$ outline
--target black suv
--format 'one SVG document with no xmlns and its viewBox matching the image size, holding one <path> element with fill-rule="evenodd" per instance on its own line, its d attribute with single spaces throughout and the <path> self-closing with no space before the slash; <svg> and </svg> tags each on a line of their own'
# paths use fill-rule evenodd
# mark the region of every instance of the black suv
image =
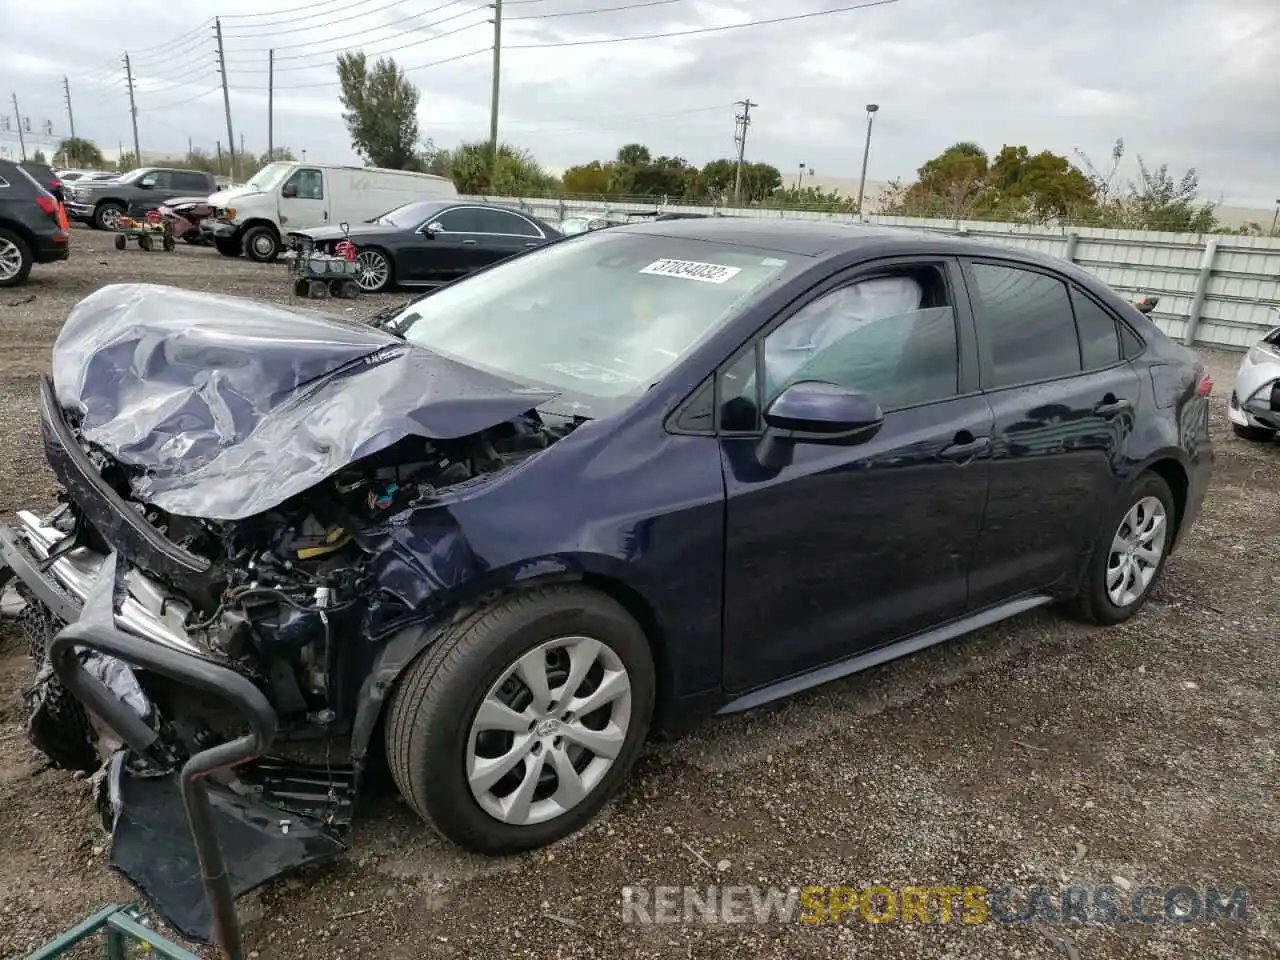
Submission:
<svg viewBox="0 0 1280 960">
<path fill-rule="evenodd" d="M 61 204 L 65 202 L 62 183 L 51 167 L 46 164 L 32 161 L 23 161 L 19 165 L 25 170 Z"/>
<path fill-rule="evenodd" d="M 19 164 L 9 161 L 0 160 L 0 288 L 17 286 L 25 282 L 34 264 L 67 260 L 70 250 L 70 237 L 59 221 L 59 204 L 53 195 Z"/>
<path fill-rule="evenodd" d="M 140 215 L 148 209 L 154 209 L 174 198 L 197 196 L 205 197 L 219 190 L 213 173 L 192 170 L 146 167 L 136 169 L 109 181 L 79 181 L 66 185 L 67 213 L 71 219 L 88 223 L 99 229 L 112 229 L 120 215 L 130 211 Z"/>
</svg>

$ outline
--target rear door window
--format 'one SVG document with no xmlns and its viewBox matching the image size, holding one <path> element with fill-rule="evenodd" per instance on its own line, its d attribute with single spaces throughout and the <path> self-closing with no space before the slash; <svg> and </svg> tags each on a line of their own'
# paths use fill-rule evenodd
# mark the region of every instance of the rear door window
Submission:
<svg viewBox="0 0 1280 960">
<path fill-rule="evenodd" d="M 968 266 L 971 295 L 983 358 L 983 387 L 994 389 L 1031 383 L 1079 373 L 1081 369 L 1080 349 L 1071 302 L 1066 284 L 1061 280 L 1035 271 L 991 263 L 971 262 Z"/>
</svg>

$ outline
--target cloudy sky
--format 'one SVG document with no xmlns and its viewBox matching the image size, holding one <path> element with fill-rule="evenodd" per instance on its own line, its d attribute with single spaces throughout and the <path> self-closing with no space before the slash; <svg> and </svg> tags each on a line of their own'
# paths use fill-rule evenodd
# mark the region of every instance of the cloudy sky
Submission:
<svg viewBox="0 0 1280 960">
<path fill-rule="evenodd" d="M 879 103 L 868 178 L 909 177 L 921 163 L 958 139 L 975 140 L 994 153 L 1006 142 L 1073 155 L 1078 147 L 1102 165 L 1115 138 L 1124 137 L 1131 153 L 1175 171 L 1198 167 L 1205 199 L 1270 208 L 1280 196 L 1280 0 L 905 0 L 788 22 L 707 30 L 853 5 L 848 0 L 504 0 L 501 136 L 527 147 L 552 169 L 610 155 L 627 140 L 699 163 L 733 152 L 734 100 L 754 100 L 747 158 L 773 163 L 789 175 L 803 161 L 827 177 L 858 176 L 868 101 Z M 235 136 L 260 153 L 267 142 L 267 49 L 276 50 L 275 142 L 316 159 L 352 160 L 338 105 L 334 57 L 345 48 L 394 56 L 421 90 L 420 131 L 440 144 L 487 136 L 493 14 L 478 0 L 312 0 L 186 0 L 123 13 L 117 0 L 78 0 L 73 16 L 30 16 L 8 22 L 0 40 L 0 110 L 10 113 L 12 92 L 35 134 L 69 132 L 62 77 L 69 79 L 77 133 L 110 148 L 132 140 L 121 55 L 128 48 L 137 78 L 139 135 L 144 150 L 182 151 L 189 140 L 209 150 L 226 135 L 211 18 L 223 18 Z M 0 151 L 17 152 L 16 136 L 0 132 Z M 615 38 L 674 33 L 686 35 L 601 43 Z"/>
</svg>

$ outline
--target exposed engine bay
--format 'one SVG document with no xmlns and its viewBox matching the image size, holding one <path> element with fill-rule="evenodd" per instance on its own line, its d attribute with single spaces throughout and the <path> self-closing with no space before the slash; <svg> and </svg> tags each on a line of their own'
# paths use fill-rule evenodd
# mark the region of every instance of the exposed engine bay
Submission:
<svg viewBox="0 0 1280 960">
<path fill-rule="evenodd" d="M 281 721 L 281 734 L 308 738 L 348 730 L 357 686 L 343 680 L 362 678 L 379 639 L 420 613 L 408 600 L 380 587 L 370 561 L 368 535 L 412 510 L 429 509 L 440 496 L 478 482 L 549 446 L 572 426 L 549 427 L 534 410 L 472 436 L 446 441 L 410 436 L 257 516 L 231 522 L 178 516 L 141 502 L 133 489 L 140 470 L 124 466 L 81 436 L 73 418 L 67 421 L 104 481 L 159 534 L 193 555 L 210 560 L 207 590 L 178 593 L 159 570 L 133 571 L 135 581 L 146 575 L 171 611 L 183 609 L 180 621 L 168 620 L 188 644 L 232 664 L 266 691 Z M 81 553 L 107 555 L 114 547 L 69 498 L 51 525 L 69 537 Z M 146 717 L 153 708 L 127 667 L 95 654 L 94 670 Z M 64 765 L 85 766 L 86 754 L 53 745 Z"/>
</svg>

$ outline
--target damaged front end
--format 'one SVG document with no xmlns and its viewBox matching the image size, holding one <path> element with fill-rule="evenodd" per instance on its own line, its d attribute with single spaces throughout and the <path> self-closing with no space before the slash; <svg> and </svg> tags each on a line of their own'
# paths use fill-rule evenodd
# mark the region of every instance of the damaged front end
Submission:
<svg viewBox="0 0 1280 960">
<path fill-rule="evenodd" d="M 1238 427 L 1271 433 L 1280 432 L 1280 326 L 1271 330 L 1248 351 L 1240 364 L 1228 405 L 1228 419 Z M 1280 320 L 1280 310 L 1275 316 Z"/>
<path fill-rule="evenodd" d="M 545 421 L 534 408 L 552 397 L 436 357 L 375 330 L 240 301 L 139 286 L 106 287 L 73 310 L 55 348 L 53 378 L 41 384 L 40 405 L 45 454 L 63 488 L 60 507 L 44 517 L 23 510 L 13 526 L 0 525 L 0 579 L 11 573 L 24 604 L 20 616 L 38 674 L 26 694 L 29 738 L 57 766 L 96 772 L 112 837 L 112 862 L 144 891 L 160 913 L 186 936 L 237 949 L 232 898 L 285 871 L 339 854 L 384 692 L 371 682 L 383 649 L 404 630 L 429 628 L 464 601 L 466 585 L 483 573 L 446 504 L 556 442 L 573 424 Z"/>
</svg>

